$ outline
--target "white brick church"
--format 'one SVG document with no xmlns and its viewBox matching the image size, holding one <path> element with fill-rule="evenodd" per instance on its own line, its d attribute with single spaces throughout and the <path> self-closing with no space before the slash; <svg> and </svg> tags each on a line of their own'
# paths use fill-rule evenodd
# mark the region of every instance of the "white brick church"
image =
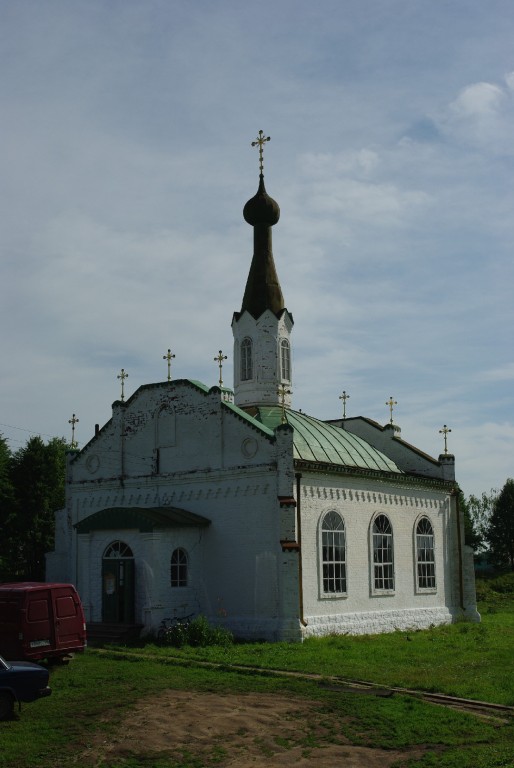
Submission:
<svg viewBox="0 0 514 768">
<path fill-rule="evenodd" d="M 57 513 L 55 551 L 47 556 L 47 580 L 75 582 L 83 601 L 88 621 L 142 625 L 144 633 L 157 628 L 164 617 L 202 613 L 213 623 L 223 623 L 240 638 L 299 641 L 310 636 L 337 633 L 373 633 L 430 626 L 465 618 L 477 622 L 472 553 L 464 542 L 463 520 L 457 502 L 453 456 L 445 453 L 436 460 L 403 441 L 395 424 L 382 426 L 364 417 L 325 422 L 292 409 L 291 337 L 294 319 L 285 305 L 273 260 L 271 227 L 279 221 L 279 205 L 265 192 L 262 164 L 258 192 L 244 207 L 244 218 L 254 229 L 254 252 L 240 311 L 233 314 L 234 358 L 234 388 L 210 387 L 186 378 L 143 385 L 128 399 L 114 402 L 111 417 L 82 450 L 68 454 L 66 507 Z"/>
</svg>

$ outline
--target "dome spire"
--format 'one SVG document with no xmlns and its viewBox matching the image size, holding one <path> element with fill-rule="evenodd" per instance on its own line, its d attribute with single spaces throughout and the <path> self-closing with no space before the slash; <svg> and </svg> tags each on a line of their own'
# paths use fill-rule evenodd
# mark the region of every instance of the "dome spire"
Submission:
<svg viewBox="0 0 514 768">
<path fill-rule="evenodd" d="M 259 186 L 256 195 L 245 204 L 243 212 L 244 220 L 254 228 L 254 253 L 243 299 L 241 313 L 247 310 L 257 319 L 266 309 L 270 309 L 273 313 L 278 314 L 284 309 L 284 300 L 278 278 L 273 257 L 271 227 L 278 222 L 280 215 L 280 209 L 277 203 L 267 193 L 264 185 L 263 164 L 263 147 L 271 139 L 260 129 L 257 139 L 251 143 L 252 147 L 259 146 Z"/>
<path fill-rule="evenodd" d="M 234 401 L 237 406 L 251 410 L 259 405 L 280 406 L 283 410 L 291 407 L 292 378 L 290 337 L 294 319 L 285 306 L 274 262 L 272 248 L 272 227 L 279 221 L 280 211 L 278 204 L 266 192 L 263 173 L 263 148 L 271 139 L 261 130 L 251 145 L 259 148 L 259 184 L 257 192 L 244 206 L 243 214 L 245 221 L 253 227 L 254 250 L 240 312 L 235 312 L 232 321 L 232 330 L 234 338 Z"/>
</svg>

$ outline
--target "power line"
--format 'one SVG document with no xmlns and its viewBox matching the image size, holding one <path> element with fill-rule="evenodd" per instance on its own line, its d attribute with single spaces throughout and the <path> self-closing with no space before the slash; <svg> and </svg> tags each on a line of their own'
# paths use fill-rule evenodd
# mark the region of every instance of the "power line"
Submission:
<svg viewBox="0 0 514 768">
<path fill-rule="evenodd" d="M 9 428 L 27 432 L 34 434 L 50 437 L 51 438 L 56 437 L 56 435 L 52 435 L 45 433 L 43 433 L 37 430 L 33 430 L 19 427 L 17 427 L 13 425 L 2 423 L 0 423 L 0 426 L 7 427 Z"/>
<path fill-rule="evenodd" d="M 35 430 L 28 429 L 19 427 L 12 425 L 0 422 L 0 427 L 6 427 L 12 429 L 29 433 L 32 436 L 47 437 L 53 439 L 57 437 L 56 435 L 52 435 Z M 2 436 L 6 441 L 11 443 L 15 442 L 22 445 L 26 442 L 25 441 L 15 437 L 2 435 Z M 64 440 L 64 436 L 61 436 Z"/>
</svg>

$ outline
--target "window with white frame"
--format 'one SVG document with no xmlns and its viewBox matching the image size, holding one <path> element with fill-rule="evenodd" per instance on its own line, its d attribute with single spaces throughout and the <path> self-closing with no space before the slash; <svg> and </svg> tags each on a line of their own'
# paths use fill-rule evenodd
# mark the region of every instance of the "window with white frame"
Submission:
<svg viewBox="0 0 514 768">
<path fill-rule="evenodd" d="M 289 381 L 291 380 L 291 368 L 290 345 L 288 339 L 282 339 L 280 345 L 281 374 L 282 380 Z"/>
<path fill-rule="evenodd" d="M 188 556 L 185 550 L 181 548 L 177 548 L 172 552 L 171 559 L 171 587 L 186 587 L 188 583 Z"/>
<path fill-rule="evenodd" d="M 434 535 L 432 524 L 427 517 L 422 517 L 418 522 L 416 528 L 416 556 L 417 578 L 417 586 L 418 590 L 436 590 L 435 568 Z"/>
<path fill-rule="evenodd" d="M 116 541 L 111 542 L 104 552 L 103 557 L 105 559 L 110 559 L 133 558 L 133 553 L 130 547 L 125 543 L 119 540 L 114 540 Z"/>
<path fill-rule="evenodd" d="M 373 523 L 372 532 L 373 564 L 373 581 L 374 591 L 394 591 L 394 585 L 393 532 L 389 519 L 386 515 L 381 514 L 376 517 Z"/>
<path fill-rule="evenodd" d="M 330 595 L 346 593 L 346 543 L 344 522 L 341 516 L 335 511 L 329 511 L 323 518 L 321 525 L 322 578 L 322 591 L 324 595 Z"/>
<path fill-rule="evenodd" d="M 251 380 L 253 376 L 252 342 L 251 338 L 247 337 L 243 339 L 241 346 L 241 354 L 240 358 L 241 366 L 241 380 L 244 381 Z"/>
</svg>

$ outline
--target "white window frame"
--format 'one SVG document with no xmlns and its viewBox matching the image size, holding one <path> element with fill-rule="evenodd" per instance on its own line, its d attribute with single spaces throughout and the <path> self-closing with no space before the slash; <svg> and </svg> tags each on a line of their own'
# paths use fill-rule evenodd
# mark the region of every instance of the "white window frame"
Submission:
<svg viewBox="0 0 514 768">
<path fill-rule="evenodd" d="M 319 594 L 322 599 L 338 598 L 347 596 L 348 582 L 347 563 L 346 528 L 343 516 L 335 510 L 329 510 L 321 516 L 318 529 L 319 547 Z M 333 589 L 325 588 L 331 584 Z"/>
<path fill-rule="evenodd" d="M 280 368 L 281 380 L 289 382 L 291 381 L 291 353 L 290 344 L 288 339 L 282 338 L 280 342 Z"/>
<path fill-rule="evenodd" d="M 394 545 L 394 534 L 390 517 L 381 511 L 373 517 L 370 527 L 370 562 L 371 594 L 376 596 L 395 595 Z M 383 521 L 387 521 L 388 530 L 375 531 L 378 526 L 383 527 Z"/>
<path fill-rule="evenodd" d="M 437 592 L 435 545 L 435 536 L 433 523 L 427 515 L 422 515 L 415 522 L 413 533 L 414 535 L 414 562 L 415 584 L 416 593 L 421 594 L 432 594 Z M 419 532 L 419 527 L 429 525 L 430 531 Z M 425 586 L 428 579 L 431 582 L 429 586 Z M 425 584 L 421 583 L 425 580 Z"/>
<path fill-rule="evenodd" d="M 189 584 L 190 573 L 189 556 L 186 550 L 182 547 L 176 547 L 172 552 L 170 558 L 170 584 L 172 589 L 186 588 Z M 173 562 L 175 554 L 178 557 L 183 557 L 183 559 L 175 563 Z M 181 575 L 182 571 L 185 567 L 185 580 Z M 174 570 L 176 572 L 174 578 Z"/>
<path fill-rule="evenodd" d="M 110 542 L 105 548 L 102 558 L 105 559 L 134 559 L 133 551 L 131 547 L 122 540 L 117 539 Z"/>
</svg>

